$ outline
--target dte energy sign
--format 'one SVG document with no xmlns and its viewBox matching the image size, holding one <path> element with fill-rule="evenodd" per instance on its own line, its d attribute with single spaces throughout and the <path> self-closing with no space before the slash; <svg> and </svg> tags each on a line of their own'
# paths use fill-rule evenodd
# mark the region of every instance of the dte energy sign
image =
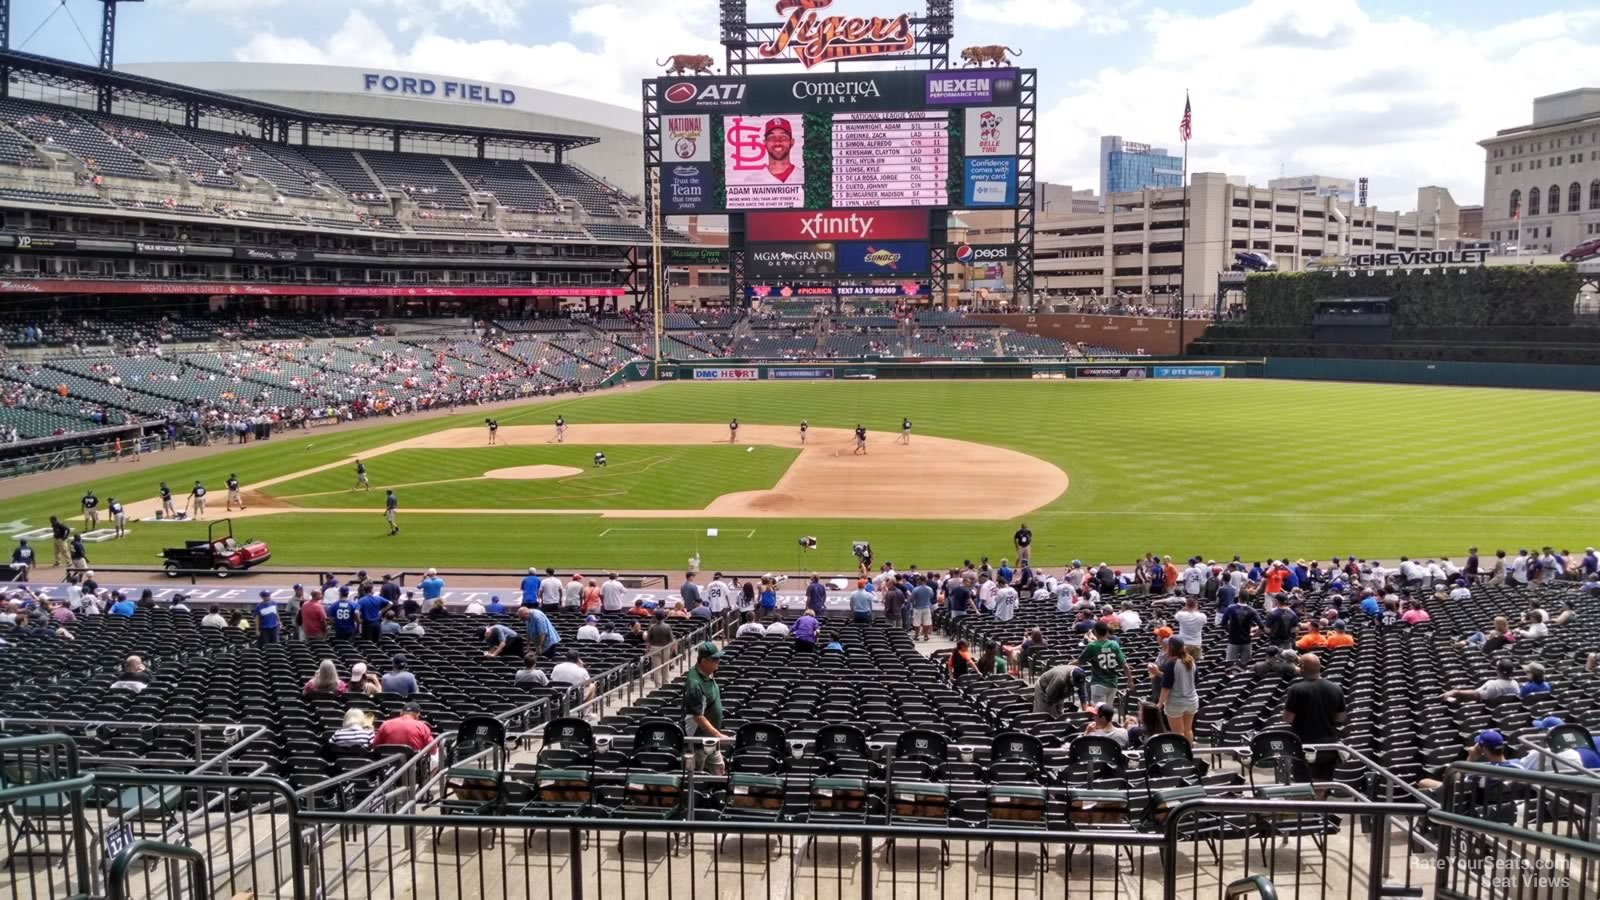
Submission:
<svg viewBox="0 0 1600 900">
<path fill-rule="evenodd" d="M 516 93 L 510 89 L 457 81 L 436 81 L 430 78 L 372 73 L 363 73 L 364 90 L 368 92 L 378 92 L 493 105 L 512 105 L 516 103 Z"/>
</svg>

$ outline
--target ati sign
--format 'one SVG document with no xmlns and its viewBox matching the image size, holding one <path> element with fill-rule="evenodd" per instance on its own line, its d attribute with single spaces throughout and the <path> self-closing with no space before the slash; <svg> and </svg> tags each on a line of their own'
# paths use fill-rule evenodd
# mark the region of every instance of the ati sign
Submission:
<svg viewBox="0 0 1600 900">
<path fill-rule="evenodd" d="M 951 254 L 954 261 L 963 265 L 978 265 L 997 262 L 1010 262 L 1014 260 L 1014 246 L 1008 245 L 973 246 L 967 243 L 953 246 Z"/>
<path fill-rule="evenodd" d="M 764 59 L 773 60 L 791 58 L 808 68 L 824 62 L 896 55 L 915 50 L 915 37 L 912 31 L 910 13 L 903 13 L 892 18 L 870 17 L 819 16 L 816 10 L 831 7 L 833 0 L 777 0 L 776 12 L 787 17 L 769 42 L 757 46 L 757 53 Z"/>
<path fill-rule="evenodd" d="M 687 80 L 674 82 L 661 89 L 660 98 L 663 105 L 677 109 L 712 110 L 739 109 L 745 102 L 746 82 L 723 79 Z"/>
<path fill-rule="evenodd" d="M 1489 252 L 1481 249 L 1444 251 L 1404 251 L 1368 254 L 1354 254 L 1350 256 L 1350 265 L 1355 268 L 1393 268 L 1423 266 L 1483 265 Z"/>
<path fill-rule="evenodd" d="M 829 210 L 824 211 L 748 213 L 746 217 L 747 240 L 753 241 L 886 240 L 925 240 L 930 229 L 927 210 L 877 210 L 866 212 Z"/>
</svg>

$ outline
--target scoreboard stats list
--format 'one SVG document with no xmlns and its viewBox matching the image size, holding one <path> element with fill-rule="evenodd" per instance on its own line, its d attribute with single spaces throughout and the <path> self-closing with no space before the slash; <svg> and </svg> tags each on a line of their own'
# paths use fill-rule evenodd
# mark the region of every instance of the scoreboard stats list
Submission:
<svg viewBox="0 0 1600 900">
<path fill-rule="evenodd" d="M 949 168 L 949 120 L 946 111 L 924 111 L 839 113 L 832 114 L 832 201 L 835 208 L 943 206 L 948 204 L 947 179 Z"/>
</svg>

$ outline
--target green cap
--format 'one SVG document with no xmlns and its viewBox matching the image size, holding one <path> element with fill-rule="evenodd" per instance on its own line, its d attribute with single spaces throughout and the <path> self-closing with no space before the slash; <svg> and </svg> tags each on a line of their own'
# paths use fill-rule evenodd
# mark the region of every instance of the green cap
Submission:
<svg viewBox="0 0 1600 900">
<path fill-rule="evenodd" d="M 718 660 L 725 654 L 713 641 L 705 641 L 698 645 L 697 652 L 698 659 L 702 660 L 707 659 Z"/>
</svg>

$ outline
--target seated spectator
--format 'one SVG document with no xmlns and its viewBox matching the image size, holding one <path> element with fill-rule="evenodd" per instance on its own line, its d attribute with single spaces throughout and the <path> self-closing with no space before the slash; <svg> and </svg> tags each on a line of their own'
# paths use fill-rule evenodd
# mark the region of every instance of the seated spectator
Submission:
<svg viewBox="0 0 1600 900">
<path fill-rule="evenodd" d="M 126 618 L 132 618 L 137 611 L 136 603 L 117 592 L 113 592 L 113 602 L 108 611 L 108 615 Z"/>
<path fill-rule="evenodd" d="M 401 714 L 384 722 L 372 737 L 372 746 L 404 746 L 419 752 L 433 742 L 433 734 L 430 727 L 421 720 L 421 706 L 415 702 L 408 702 L 402 709 Z"/>
<path fill-rule="evenodd" d="M 507 608 L 502 604 L 498 595 L 492 595 L 489 604 L 484 608 L 487 614 L 496 616 L 503 615 L 507 612 Z"/>
<path fill-rule="evenodd" d="M 1120 746 L 1126 748 L 1129 743 L 1129 734 L 1127 729 L 1117 724 L 1114 709 L 1111 704 L 1103 703 L 1095 708 L 1093 716 L 1084 729 L 1084 734 L 1101 736 L 1110 738 Z"/>
<path fill-rule="evenodd" d="M 765 626 L 755 621 L 755 617 L 752 611 L 741 612 L 741 623 L 735 633 L 735 639 L 750 636 L 760 637 L 765 634 Z"/>
<path fill-rule="evenodd" d="M 400 634 L 408 636 L 420 637 L 426 635 L 426 630 L 417 615 L 414 614 L 409 617 L 407 622 L 400 627 Z"/>
<path fill-rule="evenodd" d="M 1523 627 L 1517 631 L 1519 639 L 1532 640 L 1542 639 L 1548 636 L 1549 630 L 1545 620 L 1543 611 L 1538 609 L 1531 609 L 1524 612 Z"/>
<path fill-rule="evenodd" d="M 598 620 L 596 616 L 590 615 L 585 618 L 584 624 L 578 628 L 576 635 L 576 640 L 581 641 L 600 641 L 600 631 L 597 625 Z"/>
<path fill-rule="evenodd" d="M 1531 662 L 1523 666 L 1528 680 L 1521 684 L 1519 690 L 1520 696 L 1525 697 L 1540 694 L 1549 694 L 1552 689 L 1550 684 L 1546 679 L 1546 669 L 1541 663 Z"/>
<path fill-rule="evenodd" d="M 1306 635 L 1294 643 L 1294 648 L 1303 654 L 1313 650 L 1328 650 L 1328 639 L 1322 635 L 1322 626 L 1318 626 L 1315 619 L 1306 622 Z"/>
<path fill-rule="evenodd" d="M 600 642 L 605 643 L 620 643 L 625 642 L 624 634 L 616 630 L 614 626 L 607 625 L 602 628 L 600 635 Z M 636 626 L 640 623 L 635 622 L 631 624 Z"/>
<path fill-rule="evenodd" d="M 345 713 L 342 726 L 330 735 L 328 742 L 331 748 L 339 750 L 364 750 L 372 745 L 374 735 L 371 714 L 368 710 L 353 707 Z"/>
<path fill-rule="evenodd" d="M 1400 620 L 1409 625 L 1415 625 L 1430 622 L 1430 615 L 1423 607 L 1423 600 L 1414 598 L 1408 601 L 1408 608 L 1400 615 Z"/>
<path fill-rule="evenodd" d="M 775 619 L 765 626 L 763 634 L 767 637 L 774 637 L 787 638 L 790 634 L 790 628 L 780 619 Z"/>
<path fill-rule="evenodd" d="M 1468 750 L 1466 762 L 1512 768 L 1517 768 L 1517 764 L 1507 760 L 1505 754 L 1505 738 L 1498 730 L 1489 729 L 1479 732 Z M 1418 782 L 1418 787 L 1424 790 L 1435 791 L 1442 787 L 1442 781 L 1424 778 Z"/>
<path fill-rule="evenodd" d="M 524 667 L 516 671 L 514 675 L 514 683 L 520 685 L 544 687 L 549 684 L 549 679 L 547 675 L 539 666 L 539 658 L 532 654 L 526 654 L 524 658 Z"/>
<path fill-rule="evenodd" d="M 1342 620 L 1333 622 L 1332 633 L 1326 634 L 1326 648 L 1331 649 L 1353 648 L 1356 643 L 1355 638 L 1348 633 L 1346 623 Z"/>
<path fill-rule="evenodd" d="M 633 606 L 629 611 L 630 615 L 647 618 L 653 616 L 653 610 L 645 605 L 645 601 L 641 598 L 636 598 Z"/>
<path fill-rule="evenodd" d="M 438 598 L 433 601 L 428 610 L 427 615 L 430 618 L 441 618 L 448 617 L 450 614 L 442 598 Z"/>
<path fill-rule="evenodd" d="M 1476 689 L 1460 689 L 1448 691 L 1441 695 L 1441 699 L 1448 703 L 1458 700 L 1474 700 L 1486 702 L 1505 697 L 1512 697 L 1520 695 L 1520 686 L 1514 677 L 1516 666 L 1511 659 L 1501 659 L 1496 664 L 1496 677 L 1489 679 Z"/>
<path fill-rule="evenodd" d="M 408 658 L 403 654 L 396 654 L 392 659 L 392 666 L 391 671 L 383 675 L 380 682 L 384 692 L 408 695 L 416 693 L 420 690 L 416 677 L 408 668 Z"/>
<path fill-rule="evenodd" d="M 125 690 L 137 693 L 143 691 L 149 684 L 151 677 L 140 656 L 130 655 L 125 661 L 116 681 L 109 686 L 113 690 Z"/>
<path fill-rule="evenodd" d="M 1464 579 L 1460 579 L 1450 591 L 1447 598 L 1451 601 L 1461 601 L 1470 599 L 1471 595 L 1471 590 Z"/>
<path fill-rule="evenodd" d="M 1252 670 L 1255 675 L 1263 675 L 1285 677 L 1293 677 L 1299 675 L 1298 660 L 1296 654 L 1283 652 L 1278 646 L 1270 644 L 1265 647 L 1265 659 L 1254 664 Z"/>
<path fill-rule="evenodd" d="M 397 618 L 397 611 L 392 607 L 387 607 L 382 612 L 379 627 L 380 635 L 398 635 L 401 630 L 401 626 Z"/>
<path fill-rule="evenodd" d="M 1515 640 L 1516 636 L 1511 630 L 1505 617 L 1498 615 L 1488 629 L 1468 635 L 1465 639 L 1457 643 L 1457 647 L 1462 649 L 1475 648 L 1482 650 L 1486 655 L 1494 654 Z"/>
<path fill-rule="evenodd" d="M 487 610 L 484 604 L 474 597 L 468 603 L 464 609 L 464 614 L 471 616 L 482 616 L 487 614 Z"/>
<path fill-rule="evenodd" d="M 330 659 L 323 659 L 319 665 L 317 672 L 306 683 L 303 689 L 303 693 L 321 693 L 342 694 L 346 692 L 349 684 L 339 679 L 334 661 Z"/>
</svg>

